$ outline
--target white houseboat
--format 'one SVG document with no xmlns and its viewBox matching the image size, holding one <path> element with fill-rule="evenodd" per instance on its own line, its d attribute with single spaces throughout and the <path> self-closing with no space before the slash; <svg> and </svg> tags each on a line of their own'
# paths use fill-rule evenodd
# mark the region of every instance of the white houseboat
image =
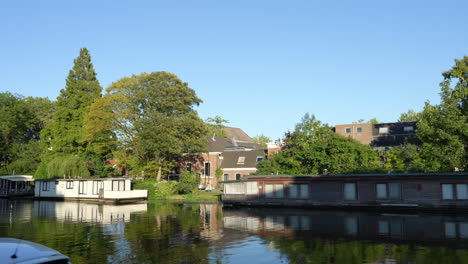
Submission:
<svg viewBox="0 0 468 264">
<path fill-rule="evenodd" d="M 43 198 L 77 200 L 93 200 L 102 202 L 119 203 L 132 202 L 147 199 L 147 190 L 131 190 L 131 180 L 128 178 L 99 178 L 97 179 L 46 179 L 36 180 L 35 186 L 34 197 L 39 199 Z"/>
<path fill-rule="evenodd" d="M 0 198 L 22 197 L 27 196 L 33 196 L 33 189 L 34 181 L 33 176 L 27 175 L 5 175 L 0 177 Z"/>
</svg>

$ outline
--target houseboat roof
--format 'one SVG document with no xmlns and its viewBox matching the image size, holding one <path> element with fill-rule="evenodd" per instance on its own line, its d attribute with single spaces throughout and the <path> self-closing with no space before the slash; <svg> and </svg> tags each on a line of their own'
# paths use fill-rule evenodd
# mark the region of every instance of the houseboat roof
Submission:
<svg viewBox="0 0 468 264">
<path fill-rule="evenodd" d="M 243 179 L 250 179 L 281 178 L 328 178 L 326 179 L 335 178 L 396 178 L 438 178 L 442 177 L 451 179 L 464 178 L 468 177 L 468 173 L 464 172 L 456 172 L 452 173 L 398 173 L 376 174 L 338 174 L 316 175 L 257 175 L 247 176 Z"/>
<path fill-rule="evenodd" d="M 59 178 L 41 179 L 36 179 L 36 181 L 78 181 L 85 180 L 89 181 L 96 180 L 131 180 L 131 178 L 125 177 L 114 177 L 110 178 Z"/>
<path fill-rule="evenodd" d="M 34 181 L 33 176 L 29 175 L 2 175 L 4 176 L 0 176 L 0 180 L 1 179 L 12 181 L 24 182 L 25 181 Z"/>
</svg>

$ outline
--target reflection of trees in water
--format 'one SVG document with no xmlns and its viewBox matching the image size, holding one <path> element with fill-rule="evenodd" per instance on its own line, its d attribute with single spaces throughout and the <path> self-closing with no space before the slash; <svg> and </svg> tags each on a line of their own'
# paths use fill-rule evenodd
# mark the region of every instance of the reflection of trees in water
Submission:
<svg viewBox="0 0 468 264">
<path fill-rule="evenodd" d="M 138 215 L 138 221 L 131 221 L 133 225 L 128 225 L 125 231 L 126 238 L 131 248 L 132 256 L 132 261 L 136 263 L 208 263 L 208 256 L 210 252 L 210 245 L 209 241 L 202 239 L 200 235 L 205 216 L 200 216 L 200 205 L 196 204 L 148 204 L 148 212 L 143 215 Z"/>
<path fill-rule="evenodd" d="M 379 244 L 374 244 L 358 241 L 342 241 L 319 239 L 311 239 L 296 237 L 293 239 L 286 237 L 269 237 L 264 237 L 266 243 L 272 243 L 276 249 L 292 263 L 324 263 L 347 264 L 378 263 L 418 264 L 439 263 L 468 263 L 468 250 L 464 249 L 454 249 L 443 247 L 431 247 L 411 245 Z"/>
<path fill-rule="evenodd" d="M 71 258 L 74 264 L 103 263 L 107 263 L 107 256 L 113 254 L 114 250 L 112 239 L 107 236 L 103 236 L 103 227 L 98 225 L 91 225 L 83 223 L 65 222 L 58 222 L 52 219 L 33 218 L 28 222 L 16 221 L 10 226 L 0 225 L 0 237 L 13 237 L 27 240 L 42 244 L 65 254 Z"/>
</svg>

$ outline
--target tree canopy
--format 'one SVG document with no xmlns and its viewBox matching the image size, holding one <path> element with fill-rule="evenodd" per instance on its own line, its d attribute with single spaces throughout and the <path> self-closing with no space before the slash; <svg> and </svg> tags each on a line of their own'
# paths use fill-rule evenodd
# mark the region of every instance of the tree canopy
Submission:
<svg viewBox="0 0 468 264">
<path fill-rule="evenodd" d="M 313 116 L 307 113 L 296 126 L 294 131 L 286 134 L 284 149 L 265 160 L 257 164 L 257 174 L 314 174 L 331 173 L 336 174 L 357 172 L 361 173 L 377 171 L 381 168 L 378 155 L 371 147 L 362 144 L 350 138 L 334 133 L 328 125 L 323 124 Z"/>
</svg>

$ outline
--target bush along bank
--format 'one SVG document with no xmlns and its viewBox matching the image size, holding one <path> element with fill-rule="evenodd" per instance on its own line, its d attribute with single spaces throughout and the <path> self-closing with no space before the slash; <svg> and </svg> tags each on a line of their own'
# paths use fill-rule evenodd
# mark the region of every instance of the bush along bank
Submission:
<svg viewBox="0 0 468 264">
<path fill-rule="evenodd" d="M 221 200 L 221 193 L 219 190 L 215 190 L 208 192 L 198 190 L 199 180 L 199 176 L 190 174 L 189 172 L 185 172 L 180 175 L 179 181 L 158 181 L 154 179 L 146 180 L 136 180 L 132 181 L 133 187 L 135 189 L 143 189 L 148 190 L 148 201 L 157 200 L 171 200 L 195 202 L 217 202 Z"/>
</svg>

